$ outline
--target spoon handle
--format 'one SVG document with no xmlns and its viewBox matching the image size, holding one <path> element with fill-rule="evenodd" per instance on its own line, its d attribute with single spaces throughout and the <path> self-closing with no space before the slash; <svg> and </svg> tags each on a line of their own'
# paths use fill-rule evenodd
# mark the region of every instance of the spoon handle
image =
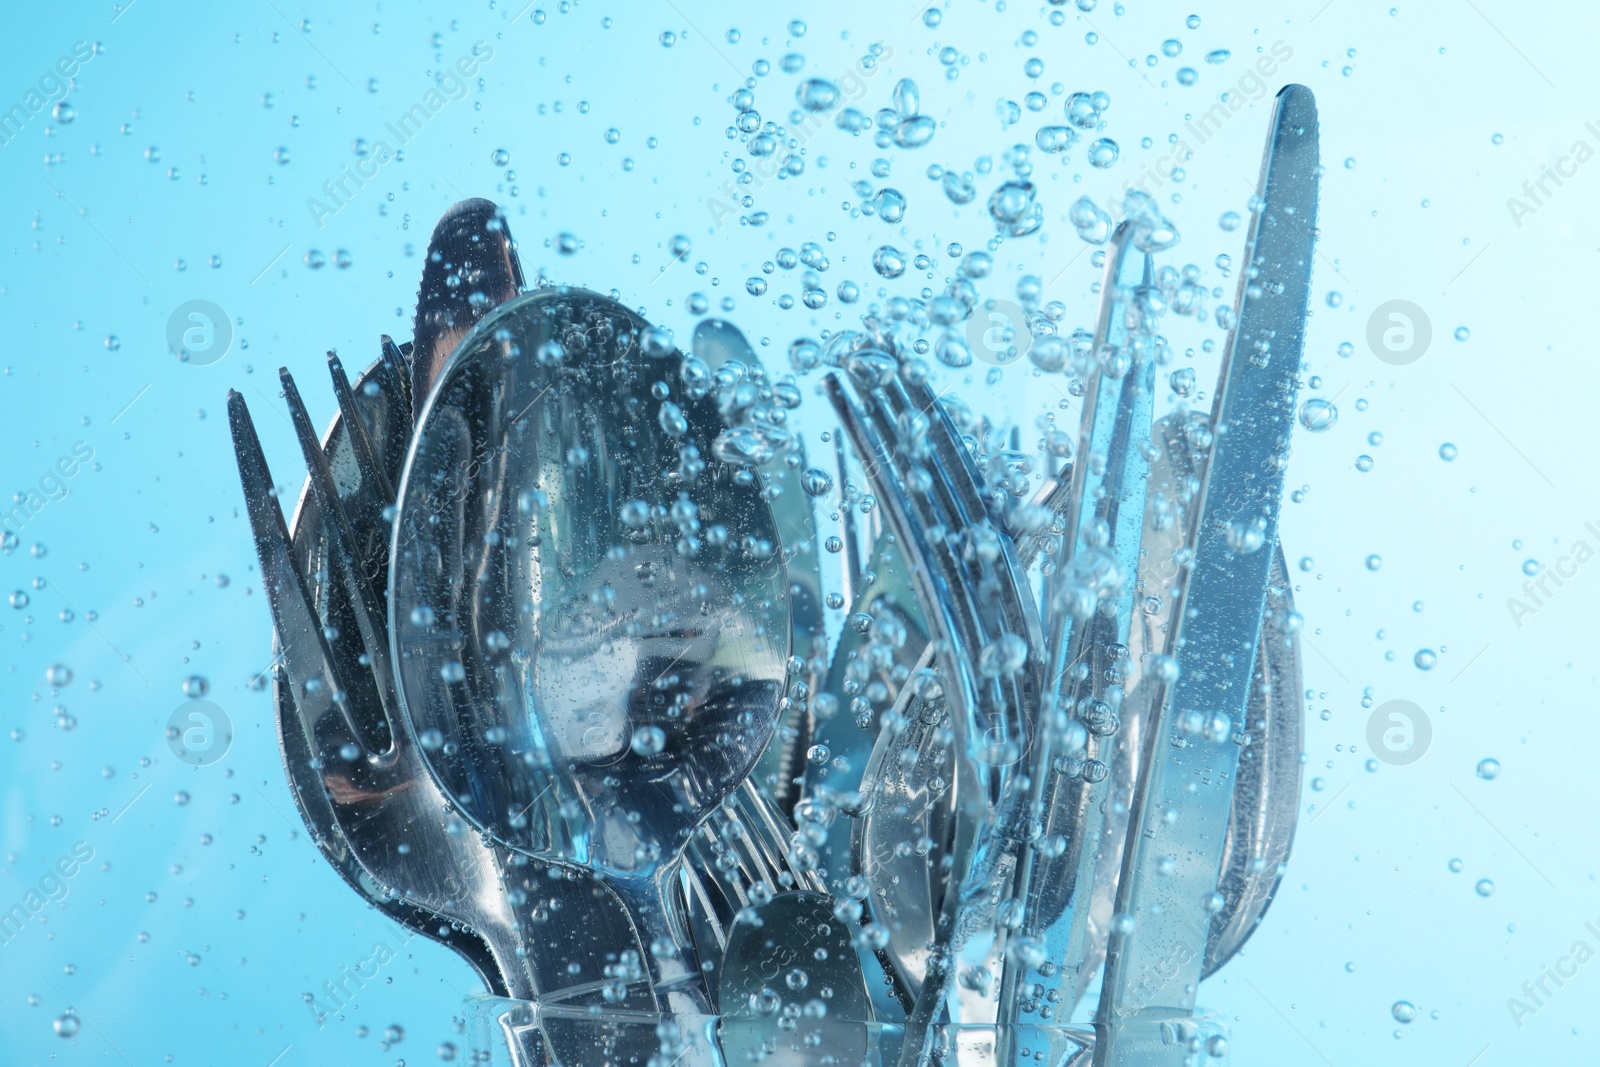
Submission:
<svg viewBox="0 0 1600 1067">
<path fill-rule="evenodd" d="M 712 1015 L 711 1000 L 694 942 L 680 911 L 668 902 L 675 899 L 670 888 L 677 884 L 679 862 L 661 865 L 651 876 L 607 879 L 607 883 L 621 901 L 633 923 L 638 942 L 644 954 L 643 961 L 662 1012 L 677 1015 Z"/>
</svg>

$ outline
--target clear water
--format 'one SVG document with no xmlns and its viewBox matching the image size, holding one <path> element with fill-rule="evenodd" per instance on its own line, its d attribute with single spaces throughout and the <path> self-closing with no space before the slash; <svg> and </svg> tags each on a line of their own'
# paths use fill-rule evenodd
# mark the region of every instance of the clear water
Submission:
<svg viewBox="0 0 1600 1067">
<path fill-rule="evenodd" d="M 847 327 L 887 296 L 934 296 L 974 252 L 993 256 L 978 291 L 1001 302 L 988 330 L 928 336 L 940 387 L 1029 440 L 1047 413 L 1077 425 L 1064 374 L 991 363 L 1034 284 L 1041 307 L 1059 301 L 1061 334 L 1092 325 L 1101 233 L 1140 181 L 1181 238 L 1160 262 L 1199 265 L 1206 317 L 1168 316 L 1170 402 L 1208 407 L 1223 332 L 1213 311 L 1231 302 L 1273 90 L 1292 79 L 1318 94 L 1324 167 L 1312 313 L 1282 536 L 1305 625 L 1306 758 L 1296 846 L 1276 902 L 1244 953 L 1200 990 L 1201 1005 L 1230 1024 L 1232 1064 L 1588 1062 L 1600 920 L 1594 873 L 1589 561 L 1600 541 L 1588 456 L 1571 429 L 1588 423 L 1584 281 L 1592 254 L 1582 170 L 1600 142 L 1580 101 L 1594 76 L 1568 41 L 1593 18 L 1584 6 L 1466 12 L 1336 1 L 1289 14 L 1280 5 L 1022 4 L 611 7 L 538 1 L 461 9 L 37 5 L 15 15 L 2 43 L 0 167 L 8 268 L 0 276 L 4 490 L 26 508 L 0 561 L 0 713 L 4 718 L 0 907 L 27 913 L 0 938 L 0 1048 L 7 1063 L 424 1063 L 447 1059 L 474 976 L 454 955 L 387 922 L 346 888 L 308 840 L 282 776 L 269 688 L 270 627 L 227 433 L 225 392 L 245 394 L 281 482 L 296 487 L 302 467 L 273 373 L 281 363 L 316 384 L 330 347 L 354 370 L 376 357 L 379 332 L 408 338 L 422 254 L 435 218 L 456 199 L 484 195 L 504 205 L 529 277 L 611 291 L 684 342 L 707 313 L 732 319 L 780 371 L 793 340 Z M 886 148 L 833 122 L 868 124 L 892 107 Z M 795 151 L 761 143 L 766 120 L 801 131 Z M 175 361 L 168 338 L 188 331 L 202 358 Z M 828 427 L 806 379 L 805 432 Z M 324 386 L 307 392 L 316 421 L 334 411 Z M 1173 136 L 1193 151 L 1175 174 Z"/>
</svg>

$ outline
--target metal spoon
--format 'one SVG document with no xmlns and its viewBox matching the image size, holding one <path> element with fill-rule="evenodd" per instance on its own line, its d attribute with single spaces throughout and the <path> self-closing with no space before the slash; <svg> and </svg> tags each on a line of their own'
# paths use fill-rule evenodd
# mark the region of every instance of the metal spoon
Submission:
<svg viewBox="0 0 1600 1067">
<path fill-rule="evenodd" d="M 802 475 L 808 464 L 803 448 L 762 471 L 784 549 L 795 654 L 806 660 L 801 679 L 812 692 L 821 684 L 827 663 L 822 589 L 816 516 L 812 498 L 804 490 Z M 807 700 L 796 700 L 785 716 L 774 744 L 766 751 L 756 773 L 757 781 L 770 782 L 773 796 L 784 816 L 791 814 L 800 793 L 799 782 L 816 727 Z M 762 368 L 762 362 L 741 331 L 729 321 L 713 318 L 699 322 L 691 338 L 690 352 L 714 374 L 732 361 L 740 366 Z M 792 383 L 778 382 L 776 388 L 791 389 L 797 402 L 800 394 Z"/>
<path fill-rule="evenodd" d="M 389 596 L 393 650 L 405 708 L 435 778 L 462 813 L 492 837 L 525 854 L 589 867 L 623 899 L 640 937 L 656 992 L 677 1010 L 705 1012 L 710 1003 L 689 937 L 669 893 L 688 834 L 745 778 L 775 729 L 789 649 L 787 593 L 774 519 L 756 480 L 716 457 L 712 446 L 723 426 L 712 401 L 687 395 L 676 358 L 653 359 L 661 340 L 644 321 L 616 302 L 581 290 L 551 289 L 520 296 L 488 314 L 454 354 L 423 411 L 399 494 Z"/>
<path fill-rule="evenodd" d="M 445 797 L 436 790 L 396 712 L 379 600 L 365 581 L 348 517 L 291 378 L 283 375 L 291 413 L 310 472 L 310 496 L 326 542 L 326 583 L 318 588 L 326 608 L 319 611 L 306 580 L 296 568 L 286 530 L 269 493 L 270 477 L 241 396 L 230 395 L 230 414 L 256 540 L 288 678 L 295 686 L 299 736 L 283 741 L 291 776 L 304 796 L 315 797 L 305 771 L 314 775 L 337 823 L 356 850 L 358 862 L 386 892 L 469 927 L 486 941 L 509 993 L 521 999 L 575 987 L 599 990 L 605 962 L 591 940 L 568 935 L 564 943 L 536 947 L 534 916 L 553 893 L 544 868 L 464 835 L 445 813 Z M 611 941 L 627 945 L 626 920 Z M 605 928 L 601 911 L 588 917 L 593 928 Z M 544 928 L 546 936 L 571 932 L 567 927 Z"/>
</svg>

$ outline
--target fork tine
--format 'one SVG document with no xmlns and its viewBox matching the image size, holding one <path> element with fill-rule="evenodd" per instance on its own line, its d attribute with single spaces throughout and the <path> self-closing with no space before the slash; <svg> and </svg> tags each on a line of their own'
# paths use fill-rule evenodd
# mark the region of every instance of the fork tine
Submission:
<svg viewBox="0 0 1600 1067">
<path fill-rule="evenodd" d="M 863 569 L 857 524 L 853 508 L 841 504 L 840 511 L 841 534 L 844 545 L 843 560 L 843 589 L 845 602 L 853 606 L 865 590 L 862 579 Z M 848 472 L 843 436 L 839 435 L 835 440 L 836 450 L 837 484 L 842 499 Z"/>
<path fill-rule="evenodd" d="M 915 467 L 925 472 L 931 464 L 921 462 L 915 446 L 907 446 L 893 412 L 879 389 L 858 386 L 859 413 L 871 430 L 870 446 L 882 451 L 862 454 L 862 466 L 882 501 L 886 494 L 905 503 L 905 521 L 915 524 L 922 533 L 937 535 L 926 537 L 931 562 L 938 563 L 947 585 L 946 596 L 966 604 L 965 609 L 952 616 L 952 620 L 975 650 L 985 644 L 981 616 L 970 602 L 972 582 L 980 576 L 970 572 L 954 554 L 948 542 L 948 531 L 965 528 L 966 513 L 953 509 L 950 499 L 931 498 L 924 492 L 908 492 L 901 488 L 885 491 L 883 483 L 898 487 L 903 478 L 896 466 Z M 933 489 L 940 489 L 940 482 L 928 472 Z M 851 437 L 858 450 L 863 446 Z"/>
<path fill-rule="evenodd" d="M 863 465 L 887 514 L 889 525 L 899 537 L 914 581 L 930 609 L 927 620 L 935 640 L 943 642 L 954 660 L 969 650 L 966 629 L 957 626 L 950 610 L 952 592 L 944 569 L 933 567 L 934 553 L 917 518 L 918 509 L 893 475 L 893 457 L 878 431 L 845 390 L 839 378 L 831 374 L 824 378 L 824 387 L 846 433 L 864 461 Z M 966 670 L 951 672 L 960 702 L 968 709 L 976 707 L 977 699 L 970 676 Z"/>
<path fill-rule="evenodd" d="M 1056 516 L 1062 515 L 1066 508 L 1072 491 L 1071 465 L 1069 464 L 1046 485 L 1034 499 L 1034 504 Z M 1018 542 L 1018 555 L 1019 563 L 1025 572 L 1032 567 L 1049 542 L 1051 530 L 1047 528 L 1037 532 L 1026 540 Z"/>
<path fill-rule="evenodd" d="M 408 361 L 401 346 L 396 343 L 389 334 L 381 334 L 380 339 L 380 357 L 382 361 L 382 372 L 385 378 L 384 386 L 386 390 L 392 390 L 396 396 L 404 397 L 409 407 L 410 395 L 409 372 Z"/>
<path fill-rule="evenodd" d="M 348 702 L 337 697 L 346 692 L 338 673 L 305 581 L 293 559 L 293 548 L 280 510 L 272 494 L 272 482 L 259 439 L 243 397 L 236 391 L 230 391 L 228 401 L 230 424 L 248 514 L 262 573 L 262 581 L 282 647 L 286 671 L 294 685 L 295 701 L 302 712 L 302 721 L 308 724 L 317 719 L 301 704 L 327 700 L 335 705 L 352 738 L 361 736 Z"/>
<path fill-rule="evenodd" d="M 925 413 L 930 423 L 926 443 L 938 462 L 930 465 L 937 485 L 941 481 L 969 528 L 986 518 L 998 534 L 1001 556 L 996 562 L 994 592 L 998 594 L 999 619 L 1005 630 L 1024 637 L 1036 658 L 1043 648 L 1042 630 L 1026 576 L 1027 565 L 1009 534 L 1009 525 L 1004 516 L 997 511 L 983 491 L 983 479 L 947 411 L 926 383 L 897 380 L 886 390 L 893 404 Z M 1018 705 L 1025 710 L 1034 706 L 1031 702 Z"/>
<path fill-rule="evenodd" d="M 383 508 L 393 502 L 395 495 L 386 472 L 378 461 L 373 445 L 356 404 L 354 396 L 341 362 L 335 353 L 329 351 L 328 364 L 334 392 L 343 424 L 347 429 L 352 449 L 361 473 L 360 500 L 363 511 L 371 513 L 362 517 L 368 522 L 374 521 Z"/>
<path fill-rule="evenodd" d="M 356 560 L 354 535 L 335 486 L 327 458 L 315 434 L 296 385 L 287 368 L 281 368 L 280 378 L 294 427 L 307 466 L 311 488 L 328 543 L 329 566 L 344 589 L 358 628 L 358 635 L 341 636 L 340 641 L 358 640 L 369 665 L 366 671 L 355 669 L 364 690 L 369 690 L 380 710 L 381 723 L 375 720 L 360 738 L 370 752 L 387 752 L 401 727 L 394 714 L 393 675 L 389 668 L 389 651 L 386 612 Z"/>
<path fill-rule="evenodd" d="M 926 464 L 937 497 L 963 532 L 991 530 L 999 553 L 992 567 L 985 567 L 977 559 L 966 565 L 967 580 L 962 584 L 968 597 L 974 631 L 984 647 L 1005 632 L 1022 637 L 1029 651 L 1027 670 L 989 687 L 995 701 L 988 713 L 990 729 L 1000 728 L 1025 751 L 1030 742 L 1039 691 L 1043 644 L 1042 633 L 1027 581 L 1003 522 L 985 502 L 980 474 L 941 402 L 924 385 L 908 385 L 897 378 L 882 389 L 897 417 L 910 410 L 926 414 L 929 425 L 925 440 L 931 461 Z"/>
<path fill-rule="evenodd" d="M 827 892 L 824 884 L 814 871 L 795 863 L 790 857 L 789 847 L 796 829 L 785 816 L 771 803 L 752 780 L 748 778 L 736 795 L 741 814 L 748 822 L 758 822 L 764 829 L 764 833 L 757 833 L 757 843 L 764 846 L 769 842 L 777 842 L 784 846 L 783 855 L 775 858 L 768 853 L 768 862 L 780 871 L 788 871 L 794 879 L 794 888 Z"/>
<path fill-rule="evenodd" d="M 677 874 L 678 888 L 684 902 L 685 919 L 692 931 L 697 945 L 715 946 L 717 953 L 703 953 L 703 960 L 714 965 L 706 973 L 709 980 L 715 977 L 730 934 L 730 921 L 724 918 L 735 913 L 738 906 L 729 895 L 727 880 L 706 877 L 711 869 L 697 863 L 686 862 L 679 865 Z M 700 838 L 690 839 L 688 854 L 694 854 L 700 850 Z"/>
<path fill-rule="evenodd" d="M 895 494 L 907 502 L 909 517 L 923 530 L 993 531 L 1001 553 L 997 566 L 985 567 L 979 559 L 963 560 L 946 537 L 929 538 L 930 561 L 939 568 L 953 613 L 952 622 L 973 657 L 1005 632 L 1017 634 L 1029 644 L 1029 669 L 1009 678 L 988 678 L 978 683 L 980 727 L 988 739 L 1010 741 L 1025 751 L 1032 722 L 1027 712 L 1035 703 L 1039 630 L 1012 547 L 983 504 L 978 474 L 946 413 L 930 392 L 925 394 L 929 427 L 924 443 L 927 462 L 915 463 L 932 482 L 932 493 Z M 884 456 L 890 456 L 887 481 L 895 484 L 894 462 L 910 466 L 916 457 L 902 454 L 897 420 L 915 408 L 896 377 L 881 387 L 859 389 Z M 1007 775 L 1002 772 L 990 782 L 990 800 L 1000 800 Z M 896 451 L 891 453 L 883 442 L 895 440 Z"/>
<path fill-rule="evenodd" d="M 389 414 L 388 427 L 388 439 L 385 445 L 386 468 L 392 484 L 398 481 L 414 428 L 411 394 L 411 375 L 408 358 L 403 350 L 389 335 L 385 334 L 380 337 L 380 365 L 379 372 L 382 377 L 382 389 L 388 401 Z"/>
<path fill-rule="evenodd" d="M 996 630 L 1024 637 L 1028 651 L 1026 668 L 1000 683 L 992 723 L 1001 725 L 1019 744 L 1019 756 L 1026 758 L 1040 729 L 1044 638 L 1026 574 L 1002 512 L 984 493 L 982 476 L 944 406 L 924 383 L 895 379 L 883 390 L 899 414 L 916 410 L 928 418 L 926 441 L 935 491 L 968 531 L 991 527 L 999 553 L 991 568 L 974 564 L 971 585 L 981 610 L 977 619 L 993 637 Z M 1024 801 L 1032 796 L 1028 776 L 1012 768 L 1000 778 L 995 818 L 1004 838 L 1017 838 L 1018 821 L 1029 813 Z M 1033 850 L 1017 848 L 1014 840 L 990 841 L 986 845 L 995 879 L 990 886 L 1003 885 L 1010 896 L 1026 881 Z M 1006 979 L 1014 969 L 1008 963 L 1001 965 L 1002 993 L 996 1020 L 1009 1023 Z M 984 881 L 969 882 L 946 889 L 946 902 L 965 896 Z M 1009 1028 L 1002 1033 L 1002 1062 L 1010 1062 L 1012 1036 Z M 1010 861 L 1017 865 L 1008 873 L 1004 865 Z"/>
<path fill-rule="evenodd" d="M 908 382 L 898 378 L 887 391 L 892 398 L 926 416 L 929 421 L 928 444 L 940 462 L 940 468 L 960 505 L 963 515 L 969 522 L 987 516 L 999 529 L 1004 527 L 990 507 L 981 490 L 982 478 L 970 453 L 961 442 L 961 438 L 944 406 L 925 382 Z"/>
</svg>

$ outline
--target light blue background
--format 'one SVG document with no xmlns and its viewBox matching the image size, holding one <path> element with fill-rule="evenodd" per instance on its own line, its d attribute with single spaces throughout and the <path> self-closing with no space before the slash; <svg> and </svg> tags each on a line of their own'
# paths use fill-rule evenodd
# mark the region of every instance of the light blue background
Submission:
<svg viewBox="0 0 1600 1067">
<path fill-rule="evenodd" d="M 1596 162 L 1583 165 L 1519 225 L 1505 202 L 1582 141 L 1599 150 L 1594 10 L 1573 0 L 1533 11 L 1479 3 L 1128 3 L 1049 23 L 1043 4 L 955 1 L 936 30 L 921 22 L 922 4 L 560 3 L 318 5 L 262 0 L 224 4 L 140 0 L 124 11 L 102 4 L 12 5 L 0 43 L 0 106 L 16 102 L 78 40 L 102 46 L 78 74 L 68 126 L 41 112 L 0 153 L 1 490 L 24 491 L 79 440 L 98 464 L 29 521 L 0 567 L 0 593 L 28 592 L 27 609 L 0 608 L 0 908 L 9 908 L 78 840 L 95 852 L 66 895 L 0 950 L 0 1062 L 235 1064 L 430 1063 L 475 979 L 448 952 L 413 939 L 344 1016 L 319 1027 L 301 997 L 399 935 L 339 882 L 301 830 L 277 760 L 269 694 L 248 687 L 269 661 L 270 632 L 226 429 L 225 391 L 243 391 L 280 480 L 296 485 L 301 467 L 272 372 L 287 363 L 320 421 L 333 413 L 322 354 L 335 347 L 353 371 L 375 356 L 379 331 L 406 338 L 428 231 L 451 201 L 481 194 L 505 204 L 528 274 L 617 292 L 687 338 L 686 295 L 704 291 L 780 363 L 790 338 L 851 324 L 865 307 L 779 310 L 799 277 L 781 272 L 761 299 L 742 285 L 778 247 L 816 239 L 832 259 L 826 288 L 848 276 L 873 296 L 870 251 L 885 240 L 937 257 L 937 279 L 906 275 L 892 292 L 943 284 L 949 241 L 977 249 L 994 234 L 982 203 L 1000 179 L 999 154 L 1061 116 L 1061 96 L 1003 130 L 995 104 L 1034 91 L 1107 90 L 1122 160 L 1108 172 L 1035 154 L 1045 233 L 997 252 L 995 296 L 1035 272 L 1075 325 L 1091 323 L 1098 272 L 1063 216 L 1075 197 L 1111 197 L 1277 41 L 1293 52 L 1273 81 L 1301 80 L 1318 93 L 1325 165 L 1308 366 L 1341 413 L 1335 429 L 1297 435 L 1283 535 L 1306 625 L 1307 783 L 1295 852 L 1278 901 L 1245 953 L 1202 989 L 1201 1001 L 1233 1025 L 1235 1065 L 1591 1063 L 1600 963 L 1589 963 L 1519 1028 L 1506 1002 L 1600 923 L 1595 874 L 1593 603 L 1600 566 L 1586 566 L 1519 627 L 1506 609 L 1531 559 L 1549 567 L 1600 524 L 1591 457 Z M 715 225 L 707 203 L 732 175 L 729 94 L 764 57 L 756 107 L 785 122 L 798 77 L 840 75 L 876 40 L 894 51 L 858 107 L 886 107 L 894 80 L 913 76 L 940 128 L 927 148 L 882 152 L 829 126 L 807 144 L 805 174 L 755 191 L 768 226 Z M 1272 101 L 1268 94 L 1231 118 L 1158 196 L 1185 239 L 1163 262 L 1199 264 L 1232 297 L 1214 257 L 1240 257 L 1243 234 L 1217 228 L 1222 211 L 1246 212 Z M 306 204 L 479 39 L 495 48 L 465 98 L 448 103 L 345 209 L 317 226 Z M 162 733 L 188 675 L 202 675 L 237 729 L 232 751 L 217 766 L 189 769 L 168 752 Z M 1427 708 L 1435 736 L 1416 764 L 1368 771 L 1365 693 Z M 1031 429 L 1061 389 L 1018 368 L 987 384 L 982 367 L 944 380 L 994 419 Z M 183 366 L 166 351 L 167 315 L 189 299 L 214 300 L 235 319 L 233 349 L 214 366 Z M 1432 320 L 1432 348 L 1410 367 L 1382 364 L 1365 345 L 1367 316 L 1389 299 L 1414 300 Z M 900 187 L 911 204 L 901 228 L 853 214 L 855 179 Z M 956 209 L 922 173 L 931 162 L 967 169 L 994 155 L 975 204 Z M 1172 320 L 1167 331 L 1180 351 L 1220 332 Z M 51 1029 L 70 1002 L 86 1025 L 70 1042 Z M 938 49 L 959 49 L 958 79 L 945 80 Z M 76 677 L 52 693 L 45 670 L 59 662 Z M 683 264 L 666 251 L 677 232 L 695 242 Z M 1389 1006 L 1411 1000 L 1419 1018 L 1400 1027 Z M 806 57 L 801 76 L 777 70 L 789 51 Z M 1473 772 L 1490 755 L 1504 766 L 1492 783 Z M 886 184 L 866 169 L 879 154 L 893 161 Z M 396 1023 L 407 1036 L 386 1053 L 377 1042 Z M 583 241 L 572 257 L 554 250 L 563 231 Z M 1184 54 L 1145 65 L 1173 37 Z M 1412 665 L 1421 648 L 1440 654 L 1431 672 Z"/>
</svg>

